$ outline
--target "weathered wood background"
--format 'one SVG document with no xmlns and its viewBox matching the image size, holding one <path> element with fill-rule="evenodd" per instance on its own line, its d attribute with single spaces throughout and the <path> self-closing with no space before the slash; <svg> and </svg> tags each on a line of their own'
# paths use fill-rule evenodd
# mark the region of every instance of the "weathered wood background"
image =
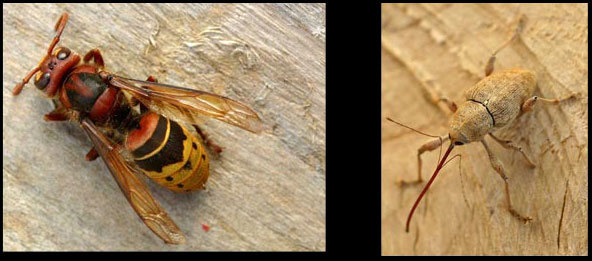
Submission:
<svg viewBox="0 0 592 261">
<path fill-rule="evenodd" d="M 503 182 L 492 168 L 485 149 L 478 143 L 455 148 L 454 152 L 462 154 L 462 181 L 457 160 L 446 166 L 433 185 L 416 212 L 408 235 L 404 230 L 407 215 L 423 186 L 401 188 L 394 183 L 401 180 L 411 181 L 417 177 L 417 148 L 430 139 L 383 120 L 382 125 L 382 251 L 385 255 L 587 255 L 588 251 L 588 121 L 588 52 L 588 22 L 587 4 L 391 4 L 382 6 L 382 118 L 391 117 L 425 132 L 437 135 L 446 135 L 449 112 L 428 102 L 430 95 L 442 95 L 461 103 L 462 92 L 483 77 L 485 64 L 492 52 L 508 39 L 515 28 L 517 13 L 525 14 L 527 20 L 520 39 L 497 55 L 496 69 L 519 67 L 535 71 L 538 79 L 537 95 L 553 98 L 575 93 L 579 96 L 558 106 L 537 104 L 533 112 L 520 118 L 516 124 L 498 132 L 499 137 L 517 142 L 538 165 L 530 170 L 519 153 L 505 149 L 490 139 L 486 139 L 503 163 L 508 173 L 513 205 L 522 213 L 533 217 L 534 221 L 528 225 L 521 224 L 506 211 L 503 195 Z M 438 150 L 423 155 L 423 176 L 426 181 L 435 169 Z"/>
<path fill-rule="evenodd" d="M 4 250 L 252 250 L 324 251 L 325 244 L 325 4 L 238 5 L 228 4 L 3 4 L 3 11 L 3 244 Z M 19 97 L 13 97 L 10 90 L 42 58 L 53 36 L 55 23 L 64 10 L 71 15 L 59 45 L 66 46 L 82 55 L 96 46 L 102 50 L 108 71 L 138 79 L 153 75 L 161 82 L 203 90 L 227 96 L 251 105 L 259 114 L 271 131 L 256 135 L 220 122 L 208 121 L 203 127 L 225 150 L 219 158 L 212 159 L 207 191 L 186 195 L 176 194 L 146 180 L 155 197 L 187 236 L 187 244 L 180 246 L 166 245 L 143 224 L 129 205 L 102 161 L 86 162 L 84 156 L 92 144 L 77 124 L 43 122 L 43 115 L 54 107 L 29 83 Z M 208 232 L 202 229 L 202 223 L 211 226 Z"/>
</svg>

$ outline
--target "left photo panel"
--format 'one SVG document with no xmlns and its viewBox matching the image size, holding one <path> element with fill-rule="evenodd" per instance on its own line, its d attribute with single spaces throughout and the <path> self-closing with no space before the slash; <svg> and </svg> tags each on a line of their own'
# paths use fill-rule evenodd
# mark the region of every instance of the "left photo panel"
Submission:
<svg viewBox="0 0 592 261">
<path fill-rule="evenodd" d="M 12 251 L 326 251 L 326 246 L 326 101 L 325 44 L 326 4 L 3 4 L 4 83 L 3 90 L 3 249 Z"/>
</svg>

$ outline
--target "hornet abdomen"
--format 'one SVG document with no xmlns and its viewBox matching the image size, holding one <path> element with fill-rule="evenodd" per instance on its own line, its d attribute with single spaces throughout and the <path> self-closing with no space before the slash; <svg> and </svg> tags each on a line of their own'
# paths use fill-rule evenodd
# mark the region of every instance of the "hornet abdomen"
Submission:
<svg viewBox="0 0 592 261">
<path fill-rule="evenodd" d="M 209 161 L 204 147 L 195 135 L 186 130 L 184 127 L 176 122 L 161 116 L 153 112 L 149 112 L 141 116 L 139 123 L 140 127 L 130 132 L 126 138 L 126 148 L 130 151 L 137 166 L 149 177 L 168 189 L 179 192 L 189 192 L 198 189 L 203 189 L 208 178 L 209 174 Z"/>
</svg>

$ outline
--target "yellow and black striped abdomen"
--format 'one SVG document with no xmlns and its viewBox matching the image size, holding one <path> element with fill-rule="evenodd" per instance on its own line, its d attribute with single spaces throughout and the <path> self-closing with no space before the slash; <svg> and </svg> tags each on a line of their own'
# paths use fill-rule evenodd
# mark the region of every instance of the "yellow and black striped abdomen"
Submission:
<svg viewBox="0 0 592 261">
<path fill-rule="evenodd" d="M 199 141 L 192 133 L 188 132 L 185 128 L 174 121 L 151 112 L 142 116 L 140 123 L 140 128 L 128 133 L 126 141 L 126 147 L 131 153 L 136 164 L 146 175 L 160 184 L 171 190 L 179 192 L 187 192 L 204 188 L 209 174 L 209 161 L 203 145 Z"/>
</svg>

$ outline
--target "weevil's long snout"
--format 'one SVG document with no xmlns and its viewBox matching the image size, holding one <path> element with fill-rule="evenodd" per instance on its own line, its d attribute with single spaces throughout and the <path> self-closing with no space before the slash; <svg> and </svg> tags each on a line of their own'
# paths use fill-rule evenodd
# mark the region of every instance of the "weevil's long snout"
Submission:
<svg viewBox="0 0 592 261">
<path fill-rule="evenodd" d="M 424 188 L 416 201 L 413 206 L 409 214 L 406 224 L 406 231 L 408 234 L 409 230 L 409 225 L 414 212 L 418 205 L 421 200 L 435 179 L 437 175 L 445 163 L 448 156 L 454 147 L 454 143 L 453 145 L 452 141 L 448 148 L 443 157 L 439 163 L 434 173 Z"/>
</svg>

